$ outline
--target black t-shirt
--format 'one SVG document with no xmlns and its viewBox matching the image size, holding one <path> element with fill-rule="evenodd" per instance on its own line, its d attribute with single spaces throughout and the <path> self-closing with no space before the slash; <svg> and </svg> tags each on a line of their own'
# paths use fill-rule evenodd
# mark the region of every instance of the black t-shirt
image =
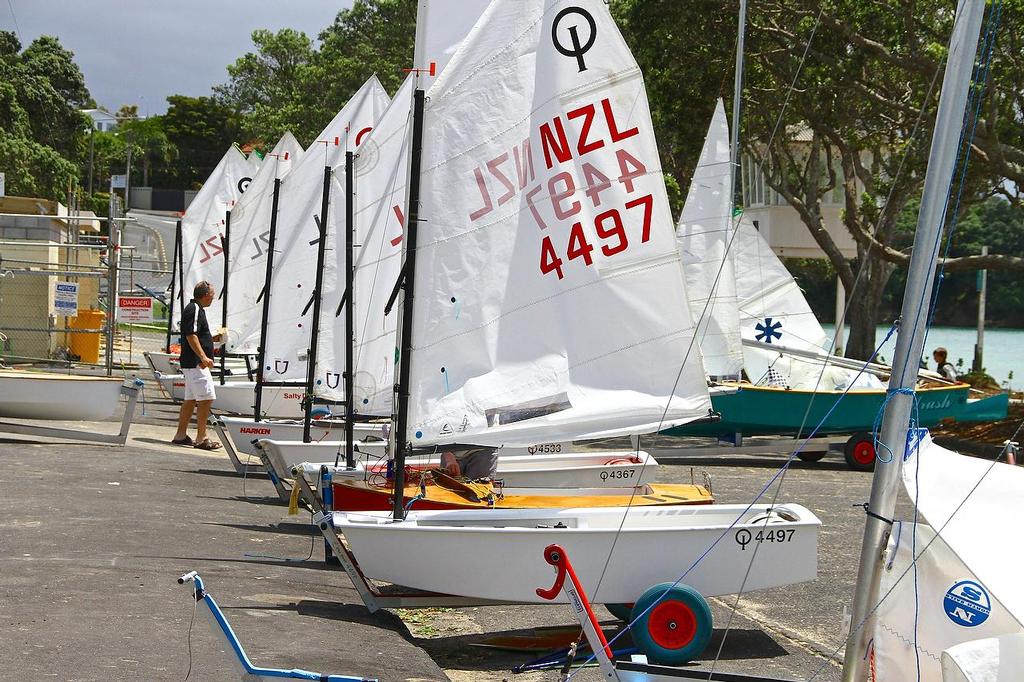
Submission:
<svg viewBox="0 0 1024 682">
<path fill-rule="evenodd" d="M 214 354 L 214 345 L 204 309 L 193 299 L 183 310 L 180 324 L 181 332 L 181 345 L 180 364 L 181 368 L 199 368 L 199 359 L 188 342 L 186 337 L 193 334 L 197 336 L 201 347 L 208 358 L 212 358 Z"/>
</svg>

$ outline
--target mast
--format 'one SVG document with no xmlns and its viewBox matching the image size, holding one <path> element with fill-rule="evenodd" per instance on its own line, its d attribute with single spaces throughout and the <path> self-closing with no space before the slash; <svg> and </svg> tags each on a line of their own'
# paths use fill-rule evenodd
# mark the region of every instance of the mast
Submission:
<svg viewBox="0 0 1024 682">
<path fill-rule="evenodd" d="M 406 254 L 402 277 L 402 313 L 400 333 L 399 373 L 397 388 L 397 412 L 395 422 L 395 449 L 393 515 L 396 520 L 404 518 L 403 492 L 404 488 L 404 464 L 409 445 L 407 436 L 409 388 L 411 367 L 413 312 L 414 308 L 415 260 L 419 215 L 419 199 L 423 125 L 424 91 L 418 87 L 414 92 L 413 119 L 407 215 L 408 219 L 404 238 Z"/>
<path fill-rule="evenodd" d="M 263 378 L 265 369 L 266 355 L 265 351 L 269 312 L 271 289 L 271 281 L 273 269 L 277 226 L 278 206 L 281 183 L 281 178 L 275 178 L 274 185 L 268 243 L 265 280 L 262 292 L 262 313 L 259 345 L 257 349 L 258 361 L 256 378 L 254 412 L 254 421 L 259 421 L 261 417 Z"/>
<path fill-rule="evenodd" d="M 307 443 L 311 441 L 311 424 L 318 340 L 319 336 L 320 316 L 323 282 L 323 275 L 326 246 L 330 188 L 332 170 L 330 166 L 325 166 L 319 227 L 319 235 L 317 261 L 312 307 L 312 318 L 310 340 L 310 345 L 307 354 L 307 375 L 305 387 L 303 437 L 303 442 Z"/>
<path fill-rule="evenodd" d="M 354 421 L 355 417 L 354 394 L 354 348 L 356 340 L 354 326 L 354 307 L 355 303 L 354 288 L 355 261 L 354 256 L 354 182 L 353 173 L 354 153 L 347 150 L 345 160 L 346 184 L 346 214 L 345 218 L 346 234 L 345 246 L 346 250 L 345 313 L 346 337 L 344 385 L 345 405 L 345 450 L 346 468 L 355 469 L 354 448 Z"/>
<path fill-rule="evenodd" d="M 174 245 L 172 260 L 172 273 L 169 302 L 168 307 L 168 317 L 165 348 L 166 352 L 170 353 L 171 339 L 171 329 L 173 322 L 175 297 L 177 292 L 178 264 L 179 254 L 181 246 L 181 220 L 179 219 L 176 223 Z"/>
<path fill-rule="evenodd" d="M 740 0 L 737 41 L 734 77 L 734 92 L 732 106 L 732 122 L 730 148 L 730 203 L 732 207 L 736 205 L 735 197 L 737 184 L 736 177 L 739 171 L 739 128 L 743 79 L 745 33 L 747 0 Z"/>
<path fill-rule="evenodd" d="M 879 441 L 881 450 L 890 454 L 886 462 L 880 459 L 876 462 L 854 597 L 851 630 L 847 643 L 843 677 L 844 682 L 858 682 L 864 678 L 864 653 L 873 630 L 873 612 L 877 604 L 883 551 L 888 539 L 897 497 L 902 463 L 907 441 L 909 421 L 914 402 L 913 391 L 918 373 L 917 360 L 922 355 L 929 303 L 931 296 L 948 191 L 956 164 L 960 138 L 985 4 L 971 0 L 959 0 L 933 135 L 915 239 L 901 313 L 902 327 L 898 336 Z"/>
<path fill-rule="evenodd" d="M 222 302 L 222 312 L 221 325 L 222 329 L 226 329 L 227 325 L 228 311 L 228 288 L 229 266 L 229 255 L 231 212 L 230 210 L 226 212 L 225 223 L 225 231 L 221 238 L 222 248 L 224 261 L 223 272 L 223 282 L 220 294 Z M 220 359 L 220 384 L 224 385 L 226 381 L 226 339 L 222 339 Z"/>
<path fill-rule="evenodd" d="M 402 294 L 401 323 L 398 329 L 398 374 L 395 389 L 395 405 L 392 428 L 394 461 L 393 476 L 393 517 L 398 521 L 406 516 L 403 501 L 405 459 L 409 445 L 407 436 L 409 387 L 411 372 L 412 324 L 415 276 L 415 262 L 419 215 L 419 203 L 423 126 L 424 93 L 421 74 L 425 71 L 434 76 L 433 64 L 427 69 L 421 68 L 427 64 L 426 50 L 427 26 L 430 0 L 417 0 L 416 32 L 414 39 L 414 54 L 412 71 L 415 81 L 408 189 L 407 221 L 403 241 L 405 253 L 400 279 Z"/>
<path fill-rule="evenodd" d="M 184 296 L 184 272 L 183 267 L 184 263 L 183 248 L 183 237 L 181 227 L 181 219 L 178 222 L 179 227 L 177 236 L 179 245 L 177 259 L 177 267 L 179 284 L 178 291 L 178 299 L 181 310 L 183 310 L 185 305 Z"/>
</svg>

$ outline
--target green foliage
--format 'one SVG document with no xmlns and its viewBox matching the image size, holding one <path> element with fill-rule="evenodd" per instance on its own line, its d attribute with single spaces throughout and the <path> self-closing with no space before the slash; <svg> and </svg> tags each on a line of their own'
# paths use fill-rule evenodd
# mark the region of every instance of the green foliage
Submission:
<svg viewBox="0 0 1024 682">
<path fill-rule="evenodd" d="M 376 74 L 388 91 L 394 94 L 404 77 L 402 69 L 411 66 L 415 24 L 416 4 L 414 0 L 363 0 L 338 14 L 333 24 L 321 32 L 319 50 L 305 34 L 289 29 L 272 32 L 265 30 L 254 31 L 252 37 L 255 49 L 228 66 L 229 81 L 215 88 L 218 100 L 238 116 L 242 132 L 251 140 L 270 146 L 286 131 L 291 131 L 304 146 L 308 146 L 351 96 L 371 75 Z"/>
<path fill-rule="evenodd" d="M 949 255 L 953 257 L 980 254 L 982 245 L 988 245 L 990 253 L 1017 254 L 1024 253 L 1024 206 L 1015 206 L 1002 198 L 991 198 L 971 207 L 959 218 Z M 941 325 L 974 326 L 977 318 L 977 272 L 947 272 L 941 282 L 935 314 L 935 323 Z M 987 277 L 986 319 L 995 326 L 1024 328 L 1024 289 L 1020 287 L 1021 274 L 1011 271 L 989 270 Z M 883 304 L 890 311 L 897 310 L 905 280 L 905 272 L 901 270 L 894 275 Z M 903 225 L 916 225 L 918 206 L 916 201 L 909 205 L 900 219 Z"/>
<path fill-rule="evenodd" d="M 62 48 L 56 38 L 45 36 L 39 38 L 23 51 L 14 33 L 0 31 L 0 170 L 6 174 L 8 194 L 34 196 L 60 200 L 65 198 L 70 185 L 77 182 L 86 147 L 88 120 L 79 110 L 89 99 L 81 71 L 74 62 L 72 53 Z"/>
<path fill-rule="evenodd" d="M 612 13 L 643 72 L 664 171 L 681 190 L 669 193 L 674 215 L 679 213 L 698 158 L 717 97 L 731 98 L 734 42 L 736 30 L 736 10 L 734 3 L 715 0 L 621 0 L 610 5 Z"/>
<path fill-rule="evenodd" d="M 168 151 L 173 160 L 154 169 L 151 175 L 152 185 L 185 189 L 195 189 L 206 180 L 226 151 L 238 139 L 238 125 L 236 117 L 232 110 L 212 97 L 192 97 L 174 95 L 167 98 L 169 106 L 167 113 L 160 117 L 158 123 L 169 145 Z"/>
<path fill-rule="evenodd" d="M 266 30 L 255 30 L 251 36 L 257 52 L 246 54 L 227 67 L 231 79 L 228 83 L 214 88 L 220 101 L 241 117 L 242 131 L 256 140 L 276 140 L 287 130 L 304 133 L 321 118 L 323 106 L 317 97 L 323 88 L 309 88 L 314 81 L 313 52 L 312 41 L 304 33 L 289 29 L 282 29 L 276 33 Z"/>
</svg>

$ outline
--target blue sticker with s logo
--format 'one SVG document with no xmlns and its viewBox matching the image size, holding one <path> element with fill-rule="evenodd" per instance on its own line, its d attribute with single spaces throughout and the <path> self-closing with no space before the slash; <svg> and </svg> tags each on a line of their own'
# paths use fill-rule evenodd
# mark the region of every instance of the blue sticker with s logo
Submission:
<svg viewBox="0 0 1024 682">
<path fill-rule="evenodd" d="M 968 580 L 958 582 L 946 592 L 943 603 L 944 610 L 950 620 L 955 624 L 965 627 L 977 627 L 987 620 L 991 612 L 991 601 L 989 595 L 983 586 L 977 582 Z"/>
</svg>

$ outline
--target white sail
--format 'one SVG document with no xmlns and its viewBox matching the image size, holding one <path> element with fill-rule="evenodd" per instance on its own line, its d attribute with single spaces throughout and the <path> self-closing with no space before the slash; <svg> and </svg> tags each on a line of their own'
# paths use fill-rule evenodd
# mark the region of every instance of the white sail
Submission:
<svg viewBox="0 0 1024 682">
<path fill-rule="evenodd" d="M 1019 520 L 1024 511 L 1024 472 L 1016 467 L 956 454 L 937 445 L 925 434 L 912 442 L 901 473 L 908 498 L 917 505 L 919 523 L 914 534 L 912 523 L 905 522 L 893 529 L 879 594 L 891 593 L 878 608 L 874 634 L 876 669 L 880 680 L 914 680 L 919 662 L 922 681 L 942 682 L 939 652 L 974 640 L 1024 632 L 1024 587 L 1020 585 L 1019 568 L 1024 558 L 1024 548 L 1018 540 Z M 917 566 L 906 572 L 917 555 Z"/>
<path fill-rule="evenodd" d="M 201 281 L 208 281 L 216 287 L 217 297 L 205 311 L 212 330 L 221 325 L 221 295 L 223 280 L 224 258 L 222 244 L 226 214 L 242 195 L 249 183 L 251 167 L 243 153 L 234 144 L 224 155 L 190 205 L 182 219 L 182 276 L 183 296 L 186 303 L 190 300 L 194 286 Z M 180 322 L 180 306 L 175 306 L 175 324 Z"/>
<path fill-rule="evenodd" d="M 265 159 L 245 193 L 232 210 L 229 249 L 228 313 L 227 326 L 229 330 L 227 348 L 230 352 L 255 354 L 259 346 L 262 314 L 261 294 L 264 289 L 275 180 L 285 178 L 304 152 L 302 147 L 290 132 L 286 132 Z"/>
<path fill-rule="evenodd" d="M 720 98 L 716 103 L 714 113 L 677 227 L 677 238 L 685 275 L 691 313 L 697 324 L 697 337 L 707 373 L 713 377 L 738 377 L 743 367 L 743 358 L 733 259 L 729 253 L 733 222 L 732 216 L 730 143 L 728 124 L 723 104 Z"/>
<path fill-rule="evenodd" d="M 442 71 L 455 54 L 462 42 L 470 32 L 489 4 L 491 0 L 418 0 L 414 63 L 414 67 L 421 69 L 420 87 L 427 88 Z"/>
<path fill-rule="evenodd" d="M 356 413 L 366 415 L 390 415 L 392 407 L 396 338 L 397 310 L 385 317 L 384 309 L 400 273 L 411 124 L 413 79 L 410 75 L 372 131 L 361 144 L 354 162 L 355 226 L 355 343 L 354 404 Z M 340 192 L 332 194 L 332 209 L 339 227 L 335 265 L 339 270 L 337 292 L 325 298 L 321 326 L 324 342 L 319 344 L 318 365 L 325 372 L 340 372 L 345 366 L 347 336 L 344 311 L 340 306 L 344 290 L 344 223 L 345 195 Z M 343 400 L 343 384 L 329 385 L 325 382 L 315 387 L 317 395 L 334 400 Z"/>
<path fill-rule="evenodd" d="M 325 167 L 333 168 L 331 186 L 332 203 L 327 222 L 327 250 L 323 278 L 321 320 L 335 313 L 329 302 L 338 300 L 339 290 L 337 258 L 343 258 L 343 241 L 339 244 L 337 227 L 344 224 L 344 160 L 346 151 L 356 150 L 388 105 L 388 97 L 376 76 L 372 76 L 358 91 L 311 145 L 291 171 L 279 202 L 278 229 L 268 325 L 264 379 L 270 382 L 301 382 L 306 380 L 306 357 L 310 342 L 320 220 Z M 338 386 L 344 367 L 330 367 L 318 372 L 317 382 Z M 322 328 L 322 346 L 333 343 L 328 325 Z M 341 195 L 340 203 L 333 199 Z"/>
<path fill-rule="evenodd" d="M 710 404 L 692 322 L 642 76 L 603 2 L 494 0 L 428 94 L 425 115 L 411 364 L 409 441 L 414 445 L 459 442 L 515 445 L 653 431 L 706 415 Z"/>
</svg>

